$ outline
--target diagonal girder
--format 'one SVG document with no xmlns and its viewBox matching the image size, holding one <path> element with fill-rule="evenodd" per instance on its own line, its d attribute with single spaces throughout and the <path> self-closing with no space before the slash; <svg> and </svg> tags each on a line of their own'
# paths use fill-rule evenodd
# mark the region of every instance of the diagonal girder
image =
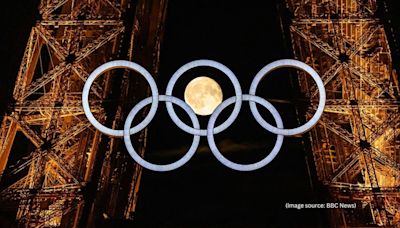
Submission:
<svg viewBox="0 0 400 228">
<path fill-rule="evenodd" d="M 357 147 L 359 146 L 359 140 L 355 139 L 353 134 L 352 134 L 338 125 L 334 122 L 326 118 L 322 118 L 319 122 L 321 124 L 329 130 L 339 136 L 344 140 L 354 146 Z"/>
<path fill-rule="evenodd" d="M 79 123 L 70 128 L 66 131 L 59 135 L 53 142 L 53 149 L 57 150 L 61 149 L 60 147 L 74 137 L 90 127 L 91 125 L 92 124 L 88 121 L 80 121 Z"/>
<path fill-rule="evenodd" d="M 84 82 L 86 82 L 86 81 L 89 76 L 88 72 L 85 69 L 80 63 L 77 63 L 73 65 L 72 69 L 80 79 Z M 98 98 L 102 98 L 103 90 L 101 86 L 95 81 L 92 85 L 91 90 Z"/>
<path fill-rule="evenodd" d="M 107 4 L 115 10 L 117 15 L 121 15 L 122 11 L 121 13 L 120 7 L 119 9 L 118 6 L 108 0 L 100 0 L 103 2 Z"/>
<path fill-rule="evenodd" d="M 333 65 L 323 74 L 321 78 L 324 84 L 325 85 L 326 85 L 342 70 L 343 66 L 340 61 L 336 61 L 334 65 Z M 316 85 L 313 85 L 310 91 L 311 91 L 311 97 L 316 97 L 318 93 L 318 90 Z"/>
<path fill-rule="evenodd" d="M 53 152 L 48 153 L 48 155 L 49 157 L 50 155 L 51 160 L 62 170 L 64 174 L 66 174 L 68 178 L 72 179 L 73 182 L 76 183 L 76 184 L 80 182 L 74 177 L 72 167 L 70 167 L 69 163 L 66 161 L 60 156 L 59 156 Z"/>
<path fill-rule="evenodd" d="M 34 28 L 35 30 L 46 43 L 55 53 L 58 59 L 62 61 L 67 57 L 69 53 L 68 52 L 50 33 L 45 27 L 39 24 L 38 26 Z"/>
<path fill-rule="evenodd" d="M 19 164 L 10 171 L 6 173 L 8 174 L 6 175 L 13 175 L 23 170 L 31 165 L 33 160 L 32 153 L 28 156 L 30 157 L 23 162 L 24 163 Z"/>
<path fill-rule="evenodd" d="M 333 59 L 337 61 L 339 60 L 338 56 L 338 52 L 337 54 L 335 49 L 334 49 L 328 44 L 317 37 L 316 35 L 312 34 L 307 34 L 303 32 L 298 28 L 294 26 L 290 26 L 290 30 L 293 32 L 294 32 L 321 50 Z"/>
<path fill-rule="evenodd" d="M 43 17 L 45 17 L 53 12 L 65 4 L 69 0 L 52 0 L 48 1 L 42 1 L 40 6 L 39 7 L 39 11 L 41 15 L 42 13 Z"/>
<path fill-rule="evenodd" d="M 353 165 L 359 161 L 360 150 L 358 149 L 353 152 L 336 168 L 331 176 L 331 182 L 336 182 L 338 178 L 339 178 L 350 169 Z"/>
<path fill-rule="evenodd" d="M 96 39 L 81 49 L 76 53 L 75 52 L 76 57 L 76 61 L 79 62 L 104 45 L 116 37 L 124 31 L 124 26 L 120 26 L 118 27 L 113 29 L 102 34 Z"/>
<path fill-rule="evenodd" d="M 6 194 L 7 191 L 10 191 L 18 189 L 23 189 L 27 187 L 27 176 L 25 176 L 14 183 L 7 188 L 0 192 L 0 196 Z"/>
<path fill-rule="evenodd" d="M 344 62 L 344 66 L 350 70 L 353 73 L 361 78 L 361 79 L 369 84 L 374 87 L 380 89 L 380 90 L 385 92 L 393 98 L 395 98 L 393 94 L 393 91 L 389 88 L 385 88 L 382 84 L 380 80 L 376 78 L 376 76 L 371 73 L 366 71 L 362 71 L 362 69 L 359 65 L 354 62 L 350 60 L 349 60 L 348 64 Z"/>
<path fill-rule="evenodd" d="M 378 139 L 385 134 L 386 131 L 390 130 L 391 127 L 395 127 L 395 124 L 399 122 L 400 118 L 400 112 L 397 111 L 395 114 L 389 116 L 384 122 L 379 125 L 378 129 L 377 129 L 371 134 L 370 139 L 371 142 L 375 142 Z"/>
<path fill-rule="evenodd" d="M 43 140 L 37 135 L 37 133 L 32 130 L 27 123 L 22 120 L 18 120 L 17 118 L 11 116 L 12 119 L 17 123 L 21 130 L 24 134 L 37 148 L 44 144 Z"/>
<path fill-rule="evenodd" d="M 366 44 L 370 41 L 375 33 L 382 28 L 382 26 L 374 23 L 375 24 L 368 24 L 369 26 L 366 32 L 363 32 L 363 34 L 357 42 L 358 45 L 354 45 L 350 48 L 349 52 L 350 51 L 349 57 L 352 58 L 358 53 L 360 52 L 360 51 L 363 47 Z"/>
<path fill-rule="evenodd" d="M 67 64 L 66 66 L 64 62 L 63 62 L 53 68 L 52 70 L 45 74 L 34 82 L 32 82 L 30 86 L 26 88 L 22 95 L 22 99 L 24 100 L 41 88 L 58 77 L 59 77 L 65 73 L 65 72 L 71 68 L 71 64 Z"/>
<path fill-rule="evenodd" d="M 374 147 L 371 147 L 370 149 L 372 153 L 373 157 L 373 159 L 388 167 L 391 167 L 396 173 L 400 172 L 400 164 L 396 162 L 393 158 L 387 155 L 378 149 Z"/>
</svg>

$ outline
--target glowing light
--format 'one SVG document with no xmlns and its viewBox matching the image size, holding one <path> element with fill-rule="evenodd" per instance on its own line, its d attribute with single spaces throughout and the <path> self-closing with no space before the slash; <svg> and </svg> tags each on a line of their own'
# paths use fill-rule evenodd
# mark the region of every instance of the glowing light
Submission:
<svg viewBox="0 0 400 228">
<path fill-rule="evenodd" d="M 210 115 L 214 112 L 215 108 L 221 103 L 223 98 L 223 94 L 221 88 L 217 82 L 209 77 L 202 76 L 194 79 L 188 84 L 185 90 L 184 95 L 185 102 L 191 107 L 196 114 L 205 116 Z"/>
</svg>

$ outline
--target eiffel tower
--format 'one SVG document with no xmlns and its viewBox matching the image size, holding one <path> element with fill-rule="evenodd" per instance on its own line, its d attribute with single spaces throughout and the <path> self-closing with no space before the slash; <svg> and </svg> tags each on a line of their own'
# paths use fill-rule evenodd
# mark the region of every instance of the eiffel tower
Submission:
<svg viewBox="0 0 400 228">
<path fill-rule="evenodd" d="M 104 137 L 92 127 L 84 115 L 81 100 L 81 91 L 89 73 L 101 64 L 114 59 L 124 59 L 138 62 L 148 69 L 155 76 L 158 71 L 160 44 L 163 34 L 167 0 L 162 0 L 42 0 L 38 8 L 41 18 L 31 30 L 16 80 L 13 96 L 14 100 L 2 120 L 0 138 L 0 167 L 1 181 L 0 186 L 1 212 L 16 220 L 20 227 L 60 227 L 95 226 L 98 216 L 132 220 L 140 181 L 141 170 L 126 153 L 120 153 L 121 141 Z M 148 94 L 147 87 L 132 77 L 133 72 L 117 69 L 105 73 L 95 83 L 90 95 L 90 105 L 97 118 L 112 127 L 117 128 L 123 125 L 122 119 L 129 109 L 123 101 L 127 97 L 133 101 Z M 139 150 L 142 154 L 146 146 L 146 130 L 134 139 L 140 146 Z"/>
<path fill-rule="evenodd" d="M 399 124 L 400 124 L 398 76 L 393 65 L 388 39 L 391 29 L 389 22 L 385 17 L 388 9 L 384 1 L 368 0 L 313 0 L 307 1 L 287 0 L 286 3 L 291 15 L 290 31 L 294 55 L 298 59 L 304 61 L 318 71 L 324 82 L 327 92 L 327 101 L 324 114 L 318 125 L 309 134 L 318 179 L 329 189 L 331 202 L 356 203 L 356 209 L 339 208 L 330 210 L 332 227 L 398 226 L 400 221 L 400 195 L 398 187 L 400 183 Z M 318 92 L 310 77 L 300 74 L 299 85 L 304 95 L 313 101 L 318 99 Z M 317 108 L 312 106 L 305 115 L 310 118 Z"/>
</svg>

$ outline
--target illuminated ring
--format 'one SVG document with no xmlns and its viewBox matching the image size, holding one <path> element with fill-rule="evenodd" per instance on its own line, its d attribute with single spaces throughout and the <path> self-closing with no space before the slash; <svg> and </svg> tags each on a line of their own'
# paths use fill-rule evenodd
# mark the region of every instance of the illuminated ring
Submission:
<svg viewBox="0 0 400 228">
<path fill-rule="evenodd" d="M 217 133 L 221 132 L 230 126 L 235 120 L 239 114 L 242 102 L 241 98 L 242 92 L 239 82 L 234 73 L 228 68 L 222 64 L 215 61 L 209 60 L 195 60 L 184 65 L 176 71 L 169 81 L 166 91 L 166 95 L 172 95 L 172 92 L 177 80 L 187 71 L 194 68 L 204 66 L 212 67 L 217 69 L 223 72 L 231 81 L 234 87 L 236 100 L 233 112 L 231 114 L 225 122 L 218 126 L 214 129 L 213 133 L 217 134 Z M 203 136 L 207 136 L 207 129 L 195 129 L 187 125 L 183 122 L 180 119 L 176 114 L 172 105 L 170 102 L 166 102 L 167 111 L 171 118 L 178 127 L 189 134 Z"/>
<path fill-rule="evenodd" d="M 105 134 L 110 136 L 121 137 L 123 136 L 123 130 L 114 130 L 110 128 L 106 127 L 97 121 L 90 110 L 89 103 L 89 94 L 91 86 L 95 79 L 106 71 L 117 68 L 127 68 L 135 71 L 142 75 L 147 81 L 149 83 L 152 94 L 152 104 L 149 112 L 145 119 L 141 123 L 134 127 L 130 129 L 130 134 L 133 134 L 143 129 L 150 123 L 154 116 L 157 110 L 158 106 L 158 91 L 157 86 L 152 76 L 146 69 L 139 65 L 135 63 L 129 61 L 121 60 L 114 60 L 106 63 L 100 66 L 93 71 L 88 78 L 85 83 L 82 94 L 82 103 L 84 112 L 87 118 L 92 125 L 101 132 Z"/>
<path fill-rule="evenodd" d="M 226 107 L 234 102 L 236 98 L 235 97 L 231 97 L 220 104 L 212 114 L 208 123 L 207 130 L 207 138 L 209 146 L 212 152 L 217 159 L 224 165 L 232 169 L 239 171 L 252 171 L 263 167 L 272 161 L 280 151 L 283 141 L 284 136 L 278 134 L 277 139 L 275 145 L 270 154 L 260 161 L 252 164 L 241 164 L 235 163 L 225 158 L 220 152 L 217 147 L 215 143 L 213 131 L 214 125 L 218 116 Z M 278 128 L 283 128 L 282 120 L 278 112 L 271 103 L 260 97 L 251 95 L 243 95 L 241 100 L 255 102 L 260 104 L 269 110 L 274 118 Z M 255 116 L 255 117 L 257 121 L 257 117 Z"/>
<path fill-rule="evenodd" d="M 301 126 L 296 128 L 290 129 L 280 129 L 269 124 L 263 119 L 258 111 L 256 104 L 252 101 L 249 102 L 251 111 L 258 123 L 270 132 L 281 135 L 288 136 L 299 134 L 303 133 L 311 129 L 317 123 L 321 116 L 323 112 L 325 106 L 326 98 L 326 94 L 323 82 L 316 71 L 305 63 L 296 60 L 286 59 L 275 61 L 267 65 L 259 71 L 253 80 L 250 88 L 249 95 L 256 95 L 256 90 L 259 83 L 268 73 L 276 69 L 287 67 L 293 67 L 302 70 L 306 71 L 312 77 L 316 83 L 319 91 L 319 102 L 317 110 L 312 118 L 308 122 Z"/>
<path fill-rule="evenodd" d="M 284 136 L 294 135 L 306 132 L 317 123 L 321 116 L 326 103 L 326 94 L 323 82 L 315 70 L 304 63 L 296 60 L 281 60 L 270 63 L 259 71 L 253 80 L 251 85 L 249 94 L 242 94 L 240 85 L 235 75 L 225 66 L 217 62 L 209 60 L 197 60 L 186 64 L 176 71 L 169 82 L 167 88 L 166 95 L 159 95 L 156 83 L 149 72 L 139 65 L 132 62 L 121 60 L 109 62 L 100 66 L 93 71 L 88 78 L 84 86 L 82 93 L 82 104 L 86 116 L 92 125 L 101 132 L 113 136 L 123 136 L 126 147 L 129 153 L 135 161 L 143 167 L 155 171 L 170 171 L 179 168 L 189 161 L 196 151 L 199 145 L 200 136 L 207 136 L 209 146 L 212 152 L 221 163 L 230 168 L 240 171 L 250 171 L 258 169 L 266 165 L 272 161 L 280 151 L 283 141 Z M 130 112 L 125 122 L 123 130 L 114 130 L 106 127 L 99 123 L 91 113 L 88 100 L 91 85 L 98 76 L 108 70 L 122 67 L 132 69 L 144 76 L 150 86 L 152 93 L 152 97 L 148 97 L 136 104 Z M 312 118 L 305 124 L 299 127 L 292 129 L 284 129 L 281 117 L 275 107 L 264 99 L 255 95 L 259 82 L 271 71 L 283 67 L 293 67 L 305 71 L 312 76 L 316 83 L 319 91 L 319 104 L 316 112 Z M 213 67 L 221 71 L 227 75 L 233 84 L 236 95 L 224 101 L 215 109 L 210 118 L 206 129 L 200 129 L 200 125 L 196 115 L 187 103 L 178 98 L 171 96 L 173 88 L 180 76 L 187 71 L 198 66 L 206 66 Z M 251 164 L 240 164 L 232 162 L 227 159 L 221 154 L 216 145 L 214 139 L 214 134 L 218 134 L 229 127 L 237 117 L 241 109 L 242 101 L 249 101 L 251 111 L 254 117 L 259 124 L 268 131 L 277 134 L 276 142 L 273 149 L 265 158 L 258 162 Z M 159 101 L 165 101 L 168 113 L 175 124 L 181 129 L 188 133 L 193 135 L 193 141 L 191 146 L 184 156 L 177 161 L 166 165 L 159 165 L 147 162 L 137 154 L 132 145 L 130 135 L 134 134 L 147 127 L 154 117 L 157 110 Z M 259 103 L 270 111 L 275 120 L 277 127 L 272 126 L 265 121 L 259 113 L 255 103 Z M 193 127 L 190 127 L 181 121 L 175 112 L 172 103 L 176 104 L 185 110 L 191 119 Z M 235 102 L 234 110 L 226 121 L 221 125 L 214 127 L 216 121 L 222 110 Z M 132 128 L 130 128 L 134 118 L 140 110 L 151 103 L 151 107 L 149 112 L 142 122 Z"/>
<path fill-rule="evenodd" d="M 130 137 L 129 129 L 136 114 L 145 106 L 151 103 L 153 98 L 149 97 L 136 104 L 130 112 L 125 122 L 123 131 L 124 141 L 127 149 L 132 158 L 143 167 L 151 170 L 160 172 L 169 171 L 176 169 L 182 166 L 189 161 L 196 151 L 198 147 L 200 139 L 200 136 L 194 135 L 192 144 L 190 148 L 186 154 L 182 158 L 175 162 L 170 164 L 164 165 L 159 165 L 148 162 L 139 156 L 133 147 Z M 188 114 L 192 122 L 194 128 L 200 129 L 200 125 L 196 115 L 190 107 L 183 101 L 175 97 L 163 95 L 158 96 L 159 101 L 171 102 L 179 106 L 185 110 Z"/>
</svg>

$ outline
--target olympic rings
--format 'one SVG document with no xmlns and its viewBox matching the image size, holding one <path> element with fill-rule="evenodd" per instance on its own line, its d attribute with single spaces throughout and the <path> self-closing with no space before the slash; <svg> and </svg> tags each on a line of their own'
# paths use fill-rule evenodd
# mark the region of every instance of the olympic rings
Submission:
<svg viewBox="0 0 400 228">
<path fill-rule="evenodd" d="M 190 62 L 184 65 L 175 72 L 171 78 L 167 86 L 166 95 L 159 95 L 156 83 L 149 72 L 139 65 L 135 63 L 123 60 L 111 61 L 100 66 L 93 71 L 88 78 L 84 86 L 82 94 L 82 103 L 84 112 L 91 124 L 101 132 L 111 136 L 119 137 L 123 136 L 125 145 L 132 158 L 139 164 L 145 168 L 155 171 L 170 171 L 178 168 L 187 163 L 197 150 L 201 136 L 207 136 L 208 143 L 211 150 L 215 157 L 223 164 L 232 169 L 240 171 L 252 171 L 260 168 L 266 165 L 272 161 L 280 151 L 283 141 L 284 136 L 294 135 L 303 133 L 311 129 L 319 120 L 323 112 L 326 101 L 326 94 L 323 82 L 317 72 L 305 63 L 296 60 L 286 59 L 271 62 L 259 71 L 253 80 L 248 94 L 243 94 L 239 82 L 233 72 L 228 68 L 220 63 L 210 60 L 198 60 Z M 283 67 L 291 67 L 306 71 L 313 79 L 316 83 L 319 91 L 319 104 L 316 112 L 312 118 L 305 124 L 299 127 L 291 129 L 283 129 L 283 125 L 282 120 L 278 112 L 271 103 L 262 98 L 255 95 L 259 82 L 263 79 L 265 75 L 274 70 Z M 145 99 L 136 104 L 130 112 L 125 122 L 123 130 L 114 130 L 106 127 L 97 121 L 90 110 L 88 99 L 91 85 L 97 77 L 106 71 L 114 68 L 126 68 L 134 70 L 142 75 L 150 85 L 152 96 Z M 218 149 L 215 143 L 214 134 L 218 134 L 228 128 L 236 119 L 241 109 L 242 101 L 249 101 L 251 112 L 258 123 L 269 132 L 277 134 L 277 139 L 274 147 L 270 153 L 265 158 L 258 162 L 251 164 L 240 164 L 232 162 L 225 158 Z M 147 127 L 154 117 L 157 110 L 159 101 L 165 101 L 168 113 L 173 121 L 179 128 L 188 133 L 193 135 L 193 141 L 191 146 L 185 155 L 177 161 L 166 165 L 159 165 L 148 162 L 138 155 L 133 147 L 130 135 L 134 134 Z M 223 72 L 231 81 L 235 91 L 235 96 L 229 98 L 224 101 L 215 109 L 210 118 L 206 129 L 200 129 L 200 125 L 196 115 L 189 105 L 177 97 L 172 96 L 173 89 L 176 82 L 187 70 L 202 66 L 206 66 L 215 68 Z M 214 127 L 216 119 L 225 107 L 235 103 L 233 111 L 225 122 L 218 126 Z M 263 119 L 259 112 L 255 103 L 258 103 L 269 110 L 276 123 L 277 127 L 272 126 Z M 175 112 L 172 103 L 181 107 L 189 116 L 194 127 L 191 127 L 182 122 Z M 138 112 L 144 107 L 151 103 L 150 111 L 143 121 L 131 128 L 132 121 Z"/>
</svg>

